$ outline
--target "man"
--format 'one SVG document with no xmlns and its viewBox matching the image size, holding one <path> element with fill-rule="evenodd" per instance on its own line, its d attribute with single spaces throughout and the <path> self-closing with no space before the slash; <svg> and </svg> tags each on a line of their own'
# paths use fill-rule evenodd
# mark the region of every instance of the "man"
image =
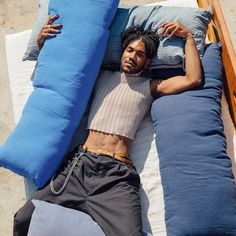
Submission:
<svg viewBox="0 0 236 236">
<path fill-rule="evenodd" d="M 79 147 L 69 158 L 68 162 L 52 180 L 49 184 L 34 194 L 32 199 L 38 199 L 82 211 L 90 215 L 100 226 L 106 235 L 113 236 L 131 235 L 140 236 L 142 231 L 140 202 L 138 194 L 140 181 L 138 175 L 128 154 L 130 145 L 141 122 L 148 111 L 154 97 L 177 93 L 193 88 L 201 83 L 201 68 L 198 54 L 191 31 L 179 23 L 165 23 L 160 26 L 162 29 L 161 36 L 169 38 L 175 36 L 183 38 L 185 42 L 186 64 L 186 75 L 173 77 L 167 80 L 151 80 L 140 76 L 142 71 L 148 68 L 152 57 L 157 49 L 158 39 L 155 32 L 148 32 L 139 27 L 130 28 L 123 32 L 121 38 L 122 45 L 121 72 L 101 71 L 95 87 L 93 103 L 90 110 L 88 122 L 89 135 L 84 145 Z M 29 224 L 34 207 L 30 199 L 15 215 L 14 230 L 14 235 L 27 235 Z M 39 48 L 42 48 L 46 37 L 55 37 L 60 31 L 60 25 L 52 25 L 53 21 L 59 16 L 49 17 L 48 23 L 42 28 L 38 38 Z"/>
</svg>

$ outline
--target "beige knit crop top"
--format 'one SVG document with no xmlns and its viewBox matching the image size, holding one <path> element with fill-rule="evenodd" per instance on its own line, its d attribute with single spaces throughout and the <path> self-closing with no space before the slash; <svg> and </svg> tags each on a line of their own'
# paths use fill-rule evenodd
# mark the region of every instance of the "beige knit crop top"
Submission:
<svg viewBox="0 0 236 236">
<path fill-rule="evenodd" d="M 108 71 L 103 71 L 96 82 L 94 99 L 91 108 L 88 120 L 88 129 L 124 136 L 130 139 L 134 139 L 135 134 L 141 122 L 146 114 L 149 110 L 153 99 L 151 95 L 150 86 L 150 79 L 145 78 L 138 75 L 129 75 L 124 73 Z"/>
</svg>

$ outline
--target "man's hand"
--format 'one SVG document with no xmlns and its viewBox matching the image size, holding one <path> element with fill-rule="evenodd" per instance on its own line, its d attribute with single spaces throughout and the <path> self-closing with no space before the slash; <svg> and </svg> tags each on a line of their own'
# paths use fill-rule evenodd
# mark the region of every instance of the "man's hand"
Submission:
<svg viewBox="0 0 236 236">
<path fill-rule="evenodd" d="M 185 26 L 177 22 L 170 22 L 168 23 L 163 23 L 157 28 L 162 28 L 161 35 L 162 36 L 168 39 L 172 38 L 174 36 L 179 37 L 184 39 L 192 37 L 192 32 Z"/>
<path fill-rule="evenodd" d="M 49 38 L 56 37 L 56 34 L 62 33 L 61 32 L 59 29 L 63 26 L 60 24 L 52 24 L 55 20 L 59 18 L 59 16 L 57 15 L 55 16 L 49 16 L 47 23 L 43 26 L 37 38 L 37 43 L 40 50 L 43 46 L 45 41 L 45 39 L 49 37 Z"/>
</svg>

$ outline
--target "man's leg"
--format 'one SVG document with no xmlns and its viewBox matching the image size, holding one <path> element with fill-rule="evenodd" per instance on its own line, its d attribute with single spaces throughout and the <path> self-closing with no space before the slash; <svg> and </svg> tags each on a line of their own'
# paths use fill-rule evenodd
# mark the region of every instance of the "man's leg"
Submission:
<svg viewBox="0 0 236 236">
<path fill-rule="evenodd" d="M 74 209 L 83 211 L 82 206 L 86 198 L 86 193 L 83 186 L 81 181 L 78 180 L 78 176 L 75 176 L 74 172 L 77 171 L 78 173 L 82 164 L 81 157 L 78 162 L 72 174 L 66 187 L 62 193 L 58 196 L 52 193 L 50 186 L 50 183 L 43 188 L 37 191 L 33 195 L 15 215 L 14 220 L 13 236 L 25 236 L 27 235 L 31 217 L 35 208 L 31 200 L 34 199 L 42 200 Z M 53 184 L 56 190 L 60 189 L 65 181 L 65 180 L 72 165 L 70 162 L 65 169 L 56 177 Z"/>
<path fill-rule="evenodd" d="M 87 206 L 89 210 L 89 213 L 102 228 L 106 235 L 113 236 L 142 236 L 142 229 L 141 208 L 138 195 L 138 190 L 131 189 L 132 187 L 119 184 L 111 190 L 113 191 L 108 191 L 107 194 L 99 194 L 93 197 L 89 197 L 87 201 Z"/>
<path fill-rule="evenodd" d="M 113 236 L 130 236 L 128 235 L 140 236 L 142 227 L 141 220 L 141 208 L 138 194 L 139 186 L 139 177 L 134 168 L 123 163 L 115 161 L 108 157 L 99 155 L 97 156 L 89 155 L 89 152 L 86 156 L 82 156 L 74 171 L 66 188 L 61 195 L 55 196 L 52 192 L 49 185 L 42 189 L 36 192 L 32 199 L 38 199 L 82 211 L 88 214 L 98 223 L 105 233 L 106 235 Z M 34 208 L 33 204 L 29 201 L 15 214 L 14 236 L 23 236 L 27 235 L 29 225 Z M 66 170 L 59 175 L 55 180 L 55 189 L 60 189 L 66 178 L 71 167 L 69 166 Z"/>
<path fill-rule="evenodd" d="M 128 165 L 112 159 L 106 156 L 99 156 L 98 158 L 96 168 L 91 168 L 88 162 L 87 170 L 94 169 L 94 172 L 89 172 L 85 177 L 86 186 L 89 186 L 87 199 L 85 205 L 89 215 L 98 223 L 105 233 L 106 235 L 113 236 L 142 236 L 141 206 L 139 196 L 139 189 L 140 179 L 134 167 Z"/>
</svg>

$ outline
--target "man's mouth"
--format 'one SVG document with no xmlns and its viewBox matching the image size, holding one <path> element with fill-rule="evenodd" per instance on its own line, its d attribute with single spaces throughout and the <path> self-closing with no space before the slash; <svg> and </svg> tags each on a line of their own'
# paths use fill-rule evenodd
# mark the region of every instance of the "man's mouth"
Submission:
<svg viewBox="0 0 236 236">
<path fill-rule="evenodd" d="M 137 66 L 135 65 L 137 64 L 131 61 L 125 61 L 125 63 L 133 67 Z"/>
</svg>

